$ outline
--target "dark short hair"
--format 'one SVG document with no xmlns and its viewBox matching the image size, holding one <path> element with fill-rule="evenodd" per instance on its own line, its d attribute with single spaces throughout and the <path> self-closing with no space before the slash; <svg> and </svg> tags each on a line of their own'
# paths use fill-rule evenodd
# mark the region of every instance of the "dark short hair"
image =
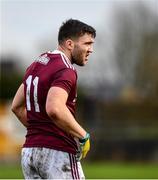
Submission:
<svg viewBox="0 0 158 180">
<path fill-rule="evenodd" d="M 60 44 L 65 40 L 69 38 L 78 38 L 86 33 L 91 34 L 95 39 L 96 35 L 96 30 L 92 27 L 78 20 L 72 19 L 68 19 L 70 20 L 64 21 L 59 30 L 58 37 L 58 43 Z"/>
</svg>

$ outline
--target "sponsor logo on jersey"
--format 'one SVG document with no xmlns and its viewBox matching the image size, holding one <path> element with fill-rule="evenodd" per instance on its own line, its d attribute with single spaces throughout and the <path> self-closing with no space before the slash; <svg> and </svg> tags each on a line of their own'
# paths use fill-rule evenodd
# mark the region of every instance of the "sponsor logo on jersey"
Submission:
<svg viewBox="0 0 158 180">
<path fill-rule="evenodd" d="M 39 58 L 35 60 L 35 61 L 45 65 L 47 65 L 47 63 L 48 63 L 50 59 L 47 55 L 47 54 L 40 56 Z"/>
</svg>

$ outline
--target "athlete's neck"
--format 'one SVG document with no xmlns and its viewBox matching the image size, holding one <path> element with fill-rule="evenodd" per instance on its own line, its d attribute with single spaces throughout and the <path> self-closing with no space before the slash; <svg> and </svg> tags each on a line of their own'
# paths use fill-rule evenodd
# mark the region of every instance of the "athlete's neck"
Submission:
<svg viewBox="0 0 158 180">
<path fill-rule="evenodd" d="M 62 46 L 60 44 L 57 49 L 65 54 L 69 60 L 72 65 L 72 61 L 71 54 L 69 51 L 70 50 L 68 50 Z"/>
</svg>

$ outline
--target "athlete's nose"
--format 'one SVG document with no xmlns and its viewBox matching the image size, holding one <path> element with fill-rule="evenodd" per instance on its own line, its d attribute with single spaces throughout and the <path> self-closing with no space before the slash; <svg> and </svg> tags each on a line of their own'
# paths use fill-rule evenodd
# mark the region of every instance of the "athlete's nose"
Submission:
<svg viewBox="0 0 158 180">
<path fill-rule="evenodd" d="M 88 52 L 91 53 L 93 52 L 93 45 L 90 45 Z"/>
</svg>

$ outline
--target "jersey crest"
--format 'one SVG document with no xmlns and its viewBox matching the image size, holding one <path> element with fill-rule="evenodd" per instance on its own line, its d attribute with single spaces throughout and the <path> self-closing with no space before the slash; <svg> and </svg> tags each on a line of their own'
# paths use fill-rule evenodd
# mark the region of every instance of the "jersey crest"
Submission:
<svg viewBox="0 0 158 180">
<path fill-rule="evenodd" d="M 35 61 L 45 65 L 47 65 L 47 63 L 48 63 L 50 59 L 47 55 L 47 54 L 43 55 L 42 55 L 35 60 Z"/>
</svg>

